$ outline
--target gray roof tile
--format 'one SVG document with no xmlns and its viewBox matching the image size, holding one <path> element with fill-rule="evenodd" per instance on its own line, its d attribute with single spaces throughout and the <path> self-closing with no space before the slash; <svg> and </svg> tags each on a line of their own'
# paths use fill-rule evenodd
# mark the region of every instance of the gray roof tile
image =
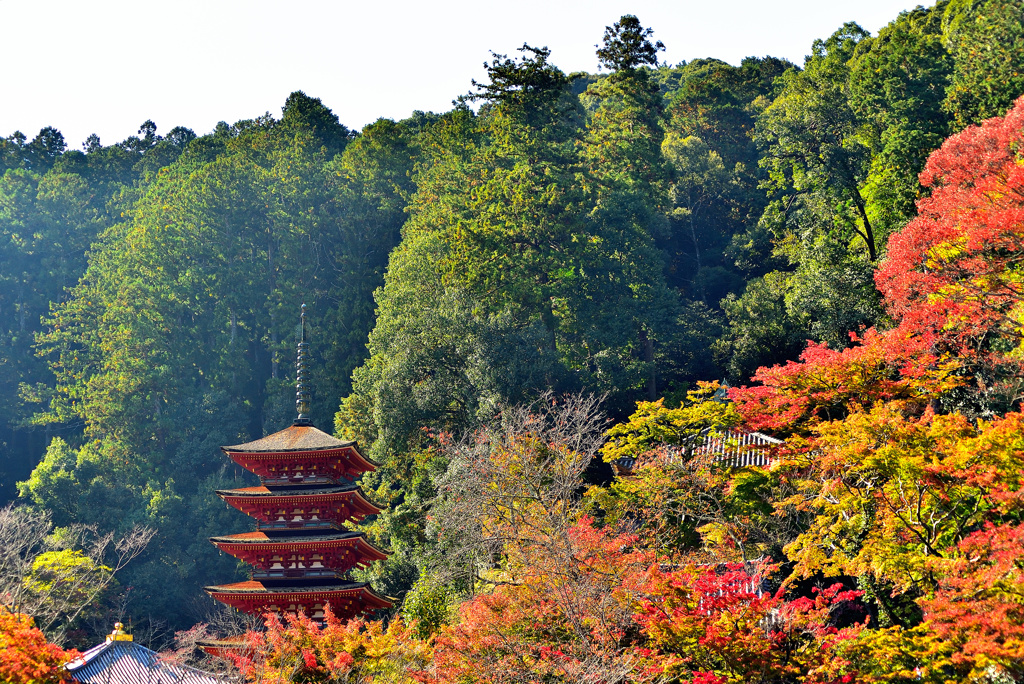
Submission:
<svg viewBox="0 0 1024 684">
<path fill-rule="evenodd" d="M 66 668 L 75 680 L 84 684 L 224 684 L 226 680 L 211 674 L 186 666 L 169 664 L 160 660 L 156 652 L 130 641 L 108 641 L 84 652 L 80 658 L 67 664 Z"/>
</svg>

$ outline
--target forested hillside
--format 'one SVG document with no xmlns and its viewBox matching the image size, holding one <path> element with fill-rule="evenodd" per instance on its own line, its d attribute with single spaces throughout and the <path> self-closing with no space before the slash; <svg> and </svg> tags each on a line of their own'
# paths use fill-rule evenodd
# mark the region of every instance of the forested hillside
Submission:
<svg viewBox="0 0 1024 684">
<path fill-rule="evenodd" d="M 365 528 L 392 556 L 365 574 L 422 626 L 449 621 L 448 598 L 482 591 L 473 567 L 511 555 L 539 564 L 538 544 L 469 551 L 444 523 L 475 519 L 451 497 L 469 456 L 452 445 L 517 407 L 569 396 L 597 438 L 564 496 L 580 507 L 557 533 L 584 539 L 596 556 L 628 555 L 621 568 L 689 552 L 744 562 L 762 555 L 801 578 L 843 576 L 877 623 L 911 628 L 921 620 L 916 600 L 936 600 L 932 567 L 853 540 L 881 540 L 906 521 L 894 514 L 873 528 L 850 500 L 832 501 L 821 483 L 852 465 L 833 453 L 823 472 L 759 471 L 724 488 L 758 493 L 743 501 L 696 497 L 667 512 L 665 501 L 695 485 L 658 470 L 623 479 L 597 454 L 602 432 L 615 423 L 606 459 L 640 456 L 700 430 L 743 425 L 793 440 L 787 456 L 805 466 L 821 439 L 852 460 L 842 446 L 913 416 L 902 443 L 999 440 L 985 431 L 1010 431 L 1020 397 L 1017 244 L 1011 239 L 987 261 L 971 251 L 992 233 L 937 240 L 921 221 L 961 210 L 941 193 L 970 174 L 1017 154 L 1010 128 L 926 163 L 946 140 L 1007 111 L 1024 92 L 1024 11 L 1016 0 L 944 0 L 901 14 L 874 37 L 853 22 L 814 43 L 804 64 L 753 56 L 737 66 L 709 58 L 671 66 L 660 64 L 656 35 L 628 15 L 609 28 L 598 49 L 599 73 L 563 73 L 547 48 L 525 45 L 514 55 L 492 55 L 486 76 L 443 113 L 419 113 L 352 131 L 314 94 L 293 93 L 277 115 L 219 125 L 209 135 L 143 122 L 138 135 L 109 146 L 94 136 L 73 151 L 55 128 L 0 140 L 0 496 L 48 514 L 59 528 L 79 523 L 120 534 L 140 524 L 158 531 L 149 546 L 72 626 L 85 635 L 89 616 L 159 617 L 176 630 L 209 620 L 215 608 L 200 586 L 245 575 L 207 537 L 249 524 L 211 493 L 246 480 L 217 449 L 282 429 L 293 419 L 295 333 L 302 301 L 310 311 L 315 424 L 358 443 L 381 467 L 361 484 L 386 511 Z M 1017 489 L 1004 482 L 991 518 L 965 516 L 959 530 L 920 542 L 947 552 L 997 516 L 1015 520 Z M 628 520 L 657 544 L 586 537 Z M 710 400 L 716 389 L 697 382 L 725 380 L 734 403 Z M 843 561 L 815 556 L 817 548 L 843 549 Z M 671 581 L 649 575 L 644 581 L 667 595 Z M 999 264 L 962 287 L 981 261 Z M 1016 457 L 998 452 L 989 459 L 999 468 Z M 970 435 L 974 419 L 996 420 Z M 935 478 L 962 476 L 963 464 Z"/>
</svg>

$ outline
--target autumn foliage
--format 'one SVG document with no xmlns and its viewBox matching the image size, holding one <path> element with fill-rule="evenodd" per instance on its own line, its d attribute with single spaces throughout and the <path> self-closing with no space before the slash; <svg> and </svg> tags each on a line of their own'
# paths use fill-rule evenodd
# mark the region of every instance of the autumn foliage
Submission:
<svg viewBox="0 0 1024 684">
<path fill-rule="evenodd" d="M 859 592 L 847 590 L 839 583 L 813 591 L 810 597 L 785 598 L 785 590 L 767 591 L 768 578 L 761 574 L 771 567 L 762 564 L 749 568 L 739 564 L 728 564 L 715 568 L 690 566 L 670 573 L 654 566 L 647 572 L 636 620 L 646 635 L 646 644 L 638 649 L 650 665 L 650 671 L 670 681 L 717 682 L 785 681 L 832 682 L 848 676 L 848 663 L 834 656 L 835 645 L 855 638 L 865 625 L 857 624 L 840 629 L 834 623 L 832 611 L 859 596 Z"/>
<path fill-rule="evenodd" d="M 416 681 L 442 684 L 544 682 L 676 682 L 683 683 L 1024 682 L 1024 414 L 985 402 L 992 382 L 1018 383 L 1024 324 L 1024 158 L 1024 97 L 1004 119 L 993 119 L 950 138 L 930 159 L 921 180 L 932 193 L 919 203 L 919 216 L 893 237 L 876 279 L 894 323 L 890 330 L 865 329 L 846 350 L 810 343 L 799 360 L 757 371 L 752 385 L 732 389 L 725 404 L 715 384 L 701 384 L 678 408 L 642 401 L 633 417 L 594 440 L 596 403 L 584 401 L 519 413 L 449 449 L 450 473 L 438 480 L 437 534 L 462 571 L 463 592 L 448 619 L 427 634 L 404 622 L 315 625 L 304 618 L 270 619 L 266 633 L 250 637 L 255 657 L 241 664 L 252 681 Z M 736 428 L 769 432 L 785 441 L 772 447 L 770 467 L 733 467 L 693 448 L 696 440 Z M 602 450 L 609 461 L 630 463 L 610 485 L 585 488 L 584 470 Z"/>
<path fill-rule="evenodd" d="M 954 664 L 970 666 L 972 674 L 979 676 L 992 667 L 1003 669 L 1018 679 L 1024 675 L 1024 607 L 1020 598 L 1024 593 L 1024 525 L 995 525 L 990 523 L 983 529 L 971 534 L 959 544 L 957 556 L 949 565 L 936 593 L 923 603 L 931 628 L 937 637 L 952 644 L 955 650 L 950 659 Z"/>
<path fill-rule="evenodd" d="M 1019 100 L 1004 118 L 994 118 L 951 137 L 928 160 L 920 182 L 932 192 L 918 203 L 918 216 L 890 240 L 888 256 L 875 277 L 888 309 L 905 330 L 934 332 L 960 355 L 1000 352 L 991 345 L 993 337 L 1005 340 L 1008 355 L 1021 346 L 1024 325 L 1020 267 L 1024 252 L 1024 168 L 1021 164 L 1021 144 L 1024 140 L 1024 99 Z"/>
<path fill-rule="evenodd" d="M 0 608 L 0 681 L 10 684 L 52 684 L 69 680 L 67 672 L 61 668 L 66 663 L 78 656 L 77 652 L 64 650 L 48 641 L 29 616 L 13 613 Z"/>
<path fill-rule="evenodd" d="M 793 361 L 781 366 L 759 369 L 752 379 L 759 385 L 732 389 L 729 393 L 750 429 L 803 433 L 819 422 L 838 419 L 878 401 L 925 402 L 962 382 L 954 373 L 958 366 L 957 360 L 935 353 L 932 336 L 908 333 L 902 330 L 883 333 L 870 329 L 861 336 L 854 336 L 851 348 L 837 351 L 811 341 L 798 361 Z"/>
<path fill-rule="evenodd" d="M 799 361 L 757 371 L 755 386 L 734 389 L 731 394 L 747 426 L 790 438 L 776 456 L 775 477 L 786 485 L 769 502 L 779 517 L 802 516 L 803 522 L 783 551 L 793 570 L 790 581 L 833 576 L 854 577 L 865 588 L 877 625 L 841 648 L 860 681 L 986 681 L 996 677 L 1018 682 L 1024 676 L 1021 517 L 1024 507 L 1024 415 L 992 401 L 993 388 L 1001 384 L 1012 398 L 1020 395 L 1022 310 L 1020 264 L 1024 246 L 1024 175 L 1020 154 L 1024 130 L 1024 98 L 1003 118 L 990 120 L 950 138 L 930 158 L 920 181 L 932 192 L 918 203 L 919 215 L 891 238 L 887 257 L 875 277 L 895 326 L 885 331 L 868 330 L 843 351 L 810 344 Z"/>
<path fill-rule="evenodd" d="M 245 646 L 232 655 L 233 663 L 248 680 L 270 684 L 299 681 L 310 682 L 404 682 L 419 681 L 413 674 L 423 669 L 431 661 L 431 653 L 426 644 L 415 639 L 411 630 L 399 621 L 392 622 L 386 629 L 380 622 L 365 623 L 359 619 L 341 623 L 328 608 L 323 624 L 315 622 L 302 614 L 289 614 L 283 621 L 275 614 L 267 615 L 266 631 L 247 633 Z"/>
</svg>

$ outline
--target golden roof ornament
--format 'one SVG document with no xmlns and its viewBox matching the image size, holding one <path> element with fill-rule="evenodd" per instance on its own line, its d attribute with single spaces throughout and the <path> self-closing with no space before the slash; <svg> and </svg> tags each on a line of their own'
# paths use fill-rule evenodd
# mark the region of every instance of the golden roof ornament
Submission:
<svg viewBox="0 0 1024 684">
<path fill-rule="evenodd" d="M 129 642 L 133 641 L 133 636 L 123 631 L 123 623 L 116 621 L 113 632 L 106 638 L 106 642 L 121 641 L 125 641 Z"/>
</svg>

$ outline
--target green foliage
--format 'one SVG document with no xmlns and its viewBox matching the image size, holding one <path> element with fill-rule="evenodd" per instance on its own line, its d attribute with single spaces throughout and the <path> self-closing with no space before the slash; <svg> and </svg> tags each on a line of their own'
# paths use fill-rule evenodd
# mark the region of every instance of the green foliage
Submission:
<svg viewBox="0 0 1024 684">
<path fill-rule="evenodd" d="M 653 43 L 649 40 L 653 33 L 652 29 L 643 27 L 635 15 L 624 15 L 610 27 L 606 27 L 602 45 L 596 52 L 602 66 L 615 71 L 631 70 L 643 65 L 657 65 L 657 52 L 664 50 L 664 44 L 660 41 Z"/>
<path fill-rule="evenodd" d="M 78 519 L 78 499 L 81 494 L 81 484 L 76 476 L 79 455 L 59 436 L 51 441 L 42 460 L 33 470 L 28 480 L 19 484 L 20 496 L 31 500 L 40 507 L 50 512 L 58 525 L 66 525 Z"/>
<path fill-rule="evenodd" d="M 731 403 L 715 395 L 721 394 L 718 382 L 699 382 L 698 389 L 687 392 L 686 401 L 678 408 L 665 408 L 663 399 L 653 402 L 638 402 L 637 409 L 626 422 L 615 425 L 605 435 L 610 439 L 601 449 L 604 459 L 609 462 L 622 458 L 635 459 L 661 445 L 693 449 L 696 439 L 738 424 L 739 417 Z"/>
<path fill-rule="evenodd" d="M 737 67 L 711 58 L 658 66 L 662 44 L 631 14 L 608 26 L 597 54 L 606 74 L 563 74 L 547 49 L 524 44 L 516 56 L 492 55 L 485 79 L 445 114 L 416 112 L 404 121 L 379 120 L 356 133 L 318 99 L 297 91 L 288 97 L 281 114 L 219 125 L 206 136 L 178 126 L 161 135 L 151 120 L 123 142 L 107 146 L 91 135 L 81 151 L 69 150 L 56 128 L 0 139 L 0 381 L 0 500 L 19 494 L 62 526 L 84 523 L 115 530 L 141 522 L 160 528 L 146 561 L 126 572 L 133 610 L 161 611 L 180 627 L 202 582 L 238 572 L 233 560 L 218 557 L 204 538 L 242 524 L 210 495 L 211 488 L 243 483 L 216 448 L 274 431 L 291 421 L 295 312 L 304 300 L 311 310 L 313 421 L 361 444 L 382 466 L 363 485 L 388 510 L 364 527 L 393 557 L 362 574 L 388 595 L 403 596 L 426 636 L 441 628 L 443 588 L 426 571 L 449 548 L 428 533 L 438 477 L 449 467 L 440 445 L 548 392 L 602 394 L 609 417 L 623 422 L 612 436 L 607 458 L 636 457 L 656 446 L 679 449 L 702 430 L 733 425 L 732 410 L 698 390 L 678 409 L 670 407 L 701 379 L 724 376 L 741 385 L 760 367 L 795 359 L 808 338 L 841 350 L 865 327 L 887 324 L 872 277 L 891 236 L 915 216 L 924 161 L 950 132 L 1003 112 L 1024 87 L 1022 9 L 1011 0 L 943 0 L 899 15 L 874 37 L 852 22 L 814 45 L 802 68 L 774 57 L 747 58 Z M 676 551 L 709 541 L 775 550 L 798 516 L 773 529 L 763 503 L 785 488 L 781 481 L 698 468 L 686 472 L 658 467 L 643 476 L 652 493 L 632 492 L 639 510 L 672 509 L 656 522 L 679 533 L 670 544 Z M 608 473 L 595 465 L 588 476 L 599 481 Z"/>
<path fill-rule="evenodd" d="M 40 553 L 32 562 L 31 571 L 25 579 L 26 587 L 31 593 L 45 597 L 44 602 L 76 604 L 96 601 L 100 592 L 110 580 L 111 568 L 97 564 L 94 559 L 74 548 Z"/>
<path fill-rule="evenodd" d="M 1014 100 L 1024 92 L 1024 8 L 1012 0 L 952 0 L 946 10 L 944 39 L 954 59 L 953 75 L 943 107 L 953 116 L 957 130 L 992 117 L 1004 115 Z"/>
<path fill-rule="evenodd" d="M 936 148 L 951 128 L 942 100 L 958 59 L 944 48 L 942 26 L 944 4 L 905 12 L 873 38 L 855 24 L 848 24 L 824 41 L 817 41 L 803 71 L 792 69 L 777 80 L 778 95 L 756 120 L 755 137 L 765 154 L 760 163 L 769 175 L 763 185 L 772 193 L 772 200 L 763 213 L 758 230 L 748 232 L 747 244 L 753 247 L 764 242 L 765 233 L 770 234 L 775 256 L 784 258 L 792 272 L 785 285 L 787 318 L 798 322 L 807 337 L 839 347 L 847 345 L 849 333 L 883 321 L 871 274 L 874 262 L 883 255 L 886 239 L 915 214 L 914 203 L 923 195 L 917 178 L 929 153 Z M 734 327 L 734 343 L 749 335 Z"/>
<path fill-rule="evenodd" d="M 796 230 L 840 231 L 837 239 L 851 241 L 856 237 L 872 261 L 876 259 L 879 242 L 869 219 L 860 189 L 869 168 L 870 150 L 858 136 L 858 124 L 846 93 L 849 65 L 860 42 L 870 35 L 856 24 L 848 23 L 825 41 L 817 40 L 803 71 L 791 69 L 780 77 L 782 86 L 779 96 L 765 110 L 757 123 L 755 137 L 766 153 L 761 162 L 768 172 L 768 187 L 782 195 L 773 205 L 769 215 L 781 235 L 799 214 L 793 214 L 793 202 L 799 202 L 797 208 L 806 208 L 809 220 Z"/>
<path fill-rule="evenodd" d="M 716 342 L 715 351 L 720 358 L 727 359 L 725 364 L 730 378 L 740 382 L 752 375 L 757 368 L 781 363 L 798 355 L 806 339 L 805 326 L 791 316 L 786 306 L 786 296 L 789 289 L 789 280 L 787 274 L 776 271 L 749 282 L 741 296 L 730 295 L 721 302 L 729 324 L 729 334 Z"/>
<path fill-rule="evenodd" d="M 760 155 L 751 135 L 758 115 L 775 91 L 774 79 L 793 65 L 783 60 L 748 58 L 737 68 L 714 59 L 697 60 L 673 69 L 660 69 L 658 76 L 669 99 L 666 112 L 666 146 L 693 138 L 721 161 L 721 170 L 716 172 L 710 183 L 693 173 L 691 163 L 680 166 L 668 148 L 665 154 L 680 173 L 668 188 L 673 204 L 670 238 L 664 243 L 669 259 L 669 278 L 674 287 L 687 288 L 687 281 L 699 283 L 702 269 L 718 269 L 733 274 L 728 292 L 738 288 L 735 281 L 745 273 L 761 274 L 772 268 L 771 246 L 742 243 L 743 236 L 749 233 L 767 203 L 764 193 L 757 187 L 764 175 L 758 164 Z M 725 293 L 704 291 L 708 301 L 714 306 Z"/>
<path fill-rule="evenodd" d="M 439 632 L 442 626 L 448 624 L 454 616 L 450 595 L 446 587 L 437 583 L 429 578 L 425 577 L 420 579 L 406 597 L 402 605 L 402 618 L 408 624 L 413 625 L 418 637 L 425 640 Z"/>
<path fill-rule="evenodd" d="M 899 18 L 881 30 L 878 36 L 862 42 L 851 65 L 849 87 L 851 105 L 862 124 L 861 133 L 871 147 L 873 155 L 863 191 L 868 213 L 872 223 L 883 238 L 902 227 L 915 213 L 914 203 L 922 194 L 917 178 L 929 153 L 938 147 L 949 132 L 949 120 L 941 108 L 955 59 L 943 48 L 941 22 L 944 2 L 930 9 L 919 8 L 902 13 Z"/>
</svg>

